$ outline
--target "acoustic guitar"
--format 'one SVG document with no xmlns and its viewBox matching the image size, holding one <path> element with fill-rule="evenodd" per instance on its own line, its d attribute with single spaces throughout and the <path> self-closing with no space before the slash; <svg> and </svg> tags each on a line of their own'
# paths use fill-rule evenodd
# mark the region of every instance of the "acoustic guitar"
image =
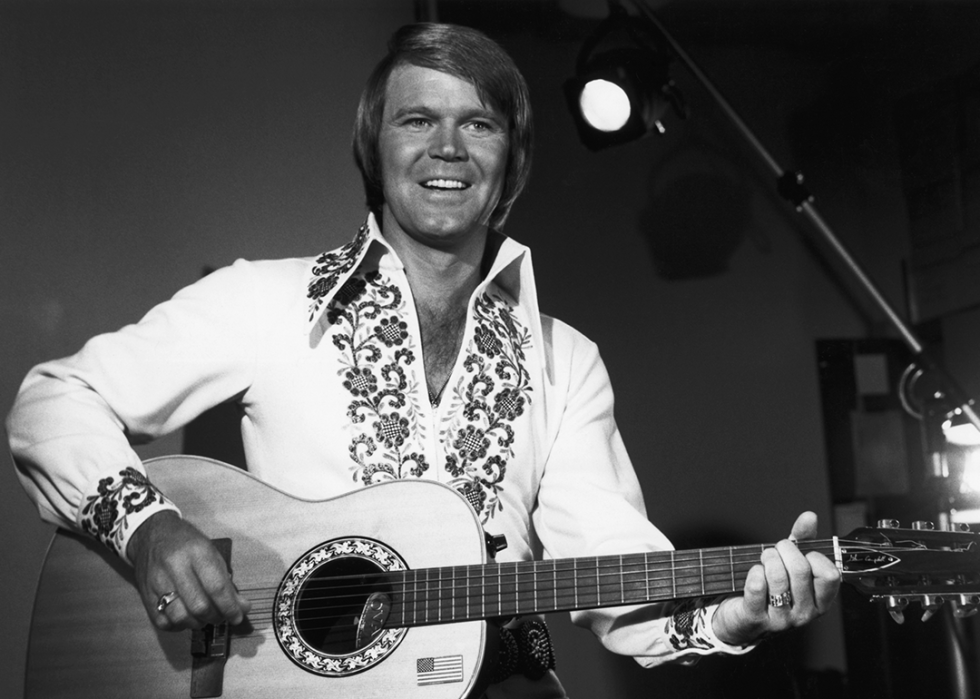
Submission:
<svg viewBox="0 0 980 699">
<path fill-rule="evenodd" d="M 236 586 L 253 604 L 247 620 L 237 627 L 210 627 L 199 632 L 161 633 L 150 624 L 134 585 L 130 568 L 93 540 L 60 530 L 54 537 L 40 578 L 29 642 L 26 688 L 27 699 L 55 699 L 60 697 L 179 698 L 223 695 L 236 698 L 321 696 L 343 699 L 401 698 L 456 699 L 480 695 L 494 657 L 495 620 L 528 614 L 713 596 L 741 591 L 748 569 L 759 561 L 764 545 L 741 546 L 497 564 L 490 559 L 486 537 L 473 510 L 454 490 L 431 481 L 400 481 L 371 486 L 327 501 L 306 501 L 275 490 L 241 470 L 213 460 L 183 456 L 149 460 L 146 465 L 150 479 L 181 507 L 184 517 L 229 551 Z M 980 605 L 980 542 L 973 532 L 888 528 L 855 530 L 849 537 L 800 542 L 800 549 L 820 551 L 835 561 L 844 579 L 874 599 L 885 600 L 896 615 L 911 598 L 931 608 L 948 599 L 965 615 Z"/>
</svg>

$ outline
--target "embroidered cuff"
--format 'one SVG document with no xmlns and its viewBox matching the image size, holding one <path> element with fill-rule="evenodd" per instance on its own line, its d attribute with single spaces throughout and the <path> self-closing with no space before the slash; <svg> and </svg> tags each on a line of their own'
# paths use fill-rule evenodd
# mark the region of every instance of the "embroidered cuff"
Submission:
<svg viewBox="0 0 980 699">
<path fill-rule="evenodd" d="M 79 514 L 79 524 L 83 530 L 98 539 L 131 565 L 126 555 L 127 546 L 132 533 L 150 516 L 164 510 L 180 511 L 177 507 L 149 482 L 145 475 L 131 467 L 127 467 L 116 476 L 105 477 L 98 482 L 97 494 L 88 496 Z"/>
<path fill-rule="evenodd" d="M 721 653 L 736 655 L 748 653 L 756 647 L 757 643 L 736 646 L 724 642 L 715 635 L 711 622 L 712 617 L 720 603 L 705 604 L 704 599 L 696 599 L 681 603 L 667 620 L 664 628 L 666 636 L 672 648 L 684 664 L 693 664 L 702 655 Z"/>
</svg>

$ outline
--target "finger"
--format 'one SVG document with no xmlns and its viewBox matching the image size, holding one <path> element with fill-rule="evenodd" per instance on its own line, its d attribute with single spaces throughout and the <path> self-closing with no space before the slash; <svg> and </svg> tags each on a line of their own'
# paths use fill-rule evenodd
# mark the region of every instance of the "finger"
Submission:
<svg viewBox="0 0 980 699">
<path fill-rule="evenodd" d="M 754 617 L 763 617 L 767 614 L 768 600 L 768 590 L 765 572 L 763 565 L 755 565 L 748 572 L 744 586 L 743 601 L 745 612 Z"/>
<path fill-rule="evenodd" d="M 182 600 L 178 596 L 161 610 L 156 613 L 158 618 L 155 622 L 157 626 L 163 630 L 171 631 L 199 627 L 195 622 L 188 612 Z"/>
<path fill-rule="evenodd" d="M 768 592 L 767 606 L 770 598 L 781 595 L 791 590 L 791 583 L 790 576 L 784 563 L 783 557 L 776 548 L 768 548 L 763 552 L 762 563 L 764 568 Z M 785 608 L 769 606 L 769 611 L 783 611 Z"/>
<path fill-rule="evenodd" d="M 199 569 L 195 569 L 201 589 L 206 596 L 208 609 L 204 612 L 209 622 L 214 623 L 228 622 L 234 625 L 241 623 L 250 608 L 250 604 L 238 592 L 233 583 L 222 558 L 216 562 L 212 561 L 210 565 L 203 566 Z"/>
<path fill-rule="evenodd" d="M 173 625 L 169 617 L 166 612 L 166 608 L 170 606 L 173 602 L 167 602 L 165 595 L 161 595 L 154 600 L 145 602 L 152 623 L 161 630 L 170 630 Z"/>
<path fill-rule="evenodd" d="M 797 619 L 808 619 L 814 615 L 815 603 L 814 598 L 813 575 L 810 561 L 797 547 L 793 541 L 783 540 L 776 547 L 789 580 L 789 589 L 792 599 L 791 603 L 786 607 L 786 611 L 792 611 Z"/>
<path fill-rule="evenodd" d="M 175 604 L 179 598 L 178 587 L 171 577 L 157 568 L 139 586 L 144 605 L 151 622 L 158 628 L 162 630 L 171 630 L 175 627 L 173 620 L 167 610 Z"/>
<path fill-rule="evenodd" d="M 823 614 L 829 609 L 839 591 L 841 580 L 841 574 L 837 566 L 825 556 L 816 552 L 812 552 L 806 555 L 812 571 L 813 581 L 814 603 L 818 613 Z"/>
<path fill-rule="evenodd" d="M 792 541 L 796 541 L 815 538 L 817 533 L 817 528 L 818 520 L 815 513 L 807 511 L 799 515 L 792 528 L 789 538 Z"/>
</svg>

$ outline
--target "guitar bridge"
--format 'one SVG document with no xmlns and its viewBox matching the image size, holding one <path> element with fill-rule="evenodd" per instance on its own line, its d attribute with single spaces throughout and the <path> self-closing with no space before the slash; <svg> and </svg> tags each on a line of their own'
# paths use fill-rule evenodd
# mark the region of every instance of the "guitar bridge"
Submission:
<svg viewBox="0 0 980 699">
<path fill-rule="evenodd" d="M 210 658 L 227 658 L 230 635 L 230 630 L 227 622 L 217 625 L 208 625 L 200 629 L 193 630 L 191 640 L 191 654 L 195 659 Z"/>
</svg>

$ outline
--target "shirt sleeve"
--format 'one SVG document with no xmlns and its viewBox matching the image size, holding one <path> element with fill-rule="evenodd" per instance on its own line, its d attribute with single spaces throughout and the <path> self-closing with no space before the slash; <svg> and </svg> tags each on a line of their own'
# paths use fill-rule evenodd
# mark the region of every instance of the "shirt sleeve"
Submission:
<svg viewBox="0 0 980 699">
<path fill-rule="evenodd" d="M 564 409 L 542 477 L 532 523 L 548 558 L 592 556 L 673 549 L 671 543 L 647 518 L 640 486 L 622 441 L 613 416 L 614 398 L 608 375 L 595 344 L 574 334 L 567 350 L 558 336 L 553 341 L 557 385 L 565 392 Z M 719 640 L 712 630 L 710 620 L 718 604 L 701 601 L 695 605 L 664 603 L 614 607 L 573 612 L 574 623 L 591 629 L 610 651 L 634 657 L 642 666 L 650 667 L 666 662 L 687 662 L 709 653 L 746 653 L 753 646 L 731 646 Z"/>
<path fill-rule="evenodd" d="M 6 423 L 17 475 L 45 521 L 94 535 L 124 558 L 131 533 L 154 512 L 178 509 L 149 482 L 133 446 L 174 431 L 207 409 L 246 390 L 253 370 L 248 264 L 240 262 L 205 277 L 151 310 L 142 320 L 121 330 L 91 338 L 77 355 L 41 364 L 30 371 L 24 381 Z"/>
</svg>

